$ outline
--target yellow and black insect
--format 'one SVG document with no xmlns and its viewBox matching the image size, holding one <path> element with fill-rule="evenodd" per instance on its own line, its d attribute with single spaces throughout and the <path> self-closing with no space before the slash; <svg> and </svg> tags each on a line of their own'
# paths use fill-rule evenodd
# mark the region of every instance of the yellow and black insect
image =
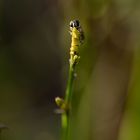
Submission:
<svg viewBox="0 0 140 140">
<path fill-rule="evenodd" d="M 72 32 L 75 27 L 79 32 L 80 34 L 79 38 L 80 37 L 79 39 L 80 43 L 83 43 L 85 36 L 84 38 L 84 33 L 79 21 L 80 20 L 74 20 L 70 21 L 70 25 L 69 23 L 70 29 L 70 34 Z"/>
<path fill-rule="evenodd" d="M 70 51 L 70 64 L 71 66 L 77 64 L 80 58 L 79 53 L 79 49 L 81 44 L 83 43 L 84 39 L 84 34 L 81 26 L 79 21 L 77 20 L 74 20 L 70 21 L 69 27 L 70 29 L 70 33 L 72 37 Z"/>
</svg>

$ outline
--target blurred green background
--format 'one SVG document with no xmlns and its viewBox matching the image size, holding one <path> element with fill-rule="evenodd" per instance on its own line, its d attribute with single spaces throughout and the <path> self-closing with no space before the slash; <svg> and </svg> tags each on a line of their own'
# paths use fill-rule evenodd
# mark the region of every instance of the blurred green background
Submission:
<svg viewBox="0 0 140 140">
<path fill-rule="evenodd" d="M 73 99 L 73 111 L 70 134 L 70 140 L 140 140 L 140 61 L 140 40 L 139 36 L 140 30 L 140 0 L 52 0 L 0 0 L 0 127 L 5 124 L 7 128 L 0 130 L 0 140 L 59 140 L 61 129 L 60 116 L 54 113 L 56 106 L 54 100 L 55 96 L 64 96 L 65 89 L 68 75 L 68 64 L 70 43 L 69 26 L 69 22 L 74 19 L 79 19 L 84 30 L 86 39 L 81 49 L 81 57 L 80 62 L 77 68 L 77 77 L 75 84 Z"/>
</svg>

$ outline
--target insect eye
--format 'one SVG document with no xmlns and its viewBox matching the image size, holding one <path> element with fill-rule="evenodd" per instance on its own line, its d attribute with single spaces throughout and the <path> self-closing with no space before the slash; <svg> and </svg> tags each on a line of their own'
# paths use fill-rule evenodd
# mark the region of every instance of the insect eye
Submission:
<svg viewBox="0 0 140 140">
<path fill-rule="evenodd" d="M 73 25 L 73 21 L 71 21 L 69 25 L 71 27 L 75 27 Z"/>
<path fill-rule="evenodd" d="M 74 27 L 79 27 L 79 25 L 80 25 L 78 20 L 75 20 L 74 23 Z"/>
<path fill-rule="evenodd" d="M 79 27 L 80 25 L 80 24 L 78 20 L 75 20 L 71 21 L 69 26 L 72 27 Z"/>
</svg>

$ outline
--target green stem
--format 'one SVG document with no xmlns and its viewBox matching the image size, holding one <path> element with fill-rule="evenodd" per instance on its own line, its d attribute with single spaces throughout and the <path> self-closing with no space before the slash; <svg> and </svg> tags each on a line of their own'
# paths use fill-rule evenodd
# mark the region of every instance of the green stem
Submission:
<svg viewBox="0 0 140 140">
<path fill-rule="evenodd" d="M 65 99 L 66 104 L 67 103 L 71 103 L 72 93 L 73 84 L 74 76 L 74 65 L 70 64 L 69 73 L 68 82 L 66 90 Z"/>
<path fill-rule="evenodd" d="M 63 111 L 61 118 L 62 124 L 62 140 L 68 140 L 69 138 L 70 121 L 70 118 L 72 113 L 71 108 L 72 110 L 71 106 L 72 102 L 72 92 L 74 80 L 75 67 L 77 64 L 80 58 L 79 53 L 79 47 L 81 44 L 81 38 L 83 34 L 81 27 L 79 29 L 79 25 L 77 28 L 77 24 L 75 24 L 80 22 L 77 20 L 75 20 L 70 22 L 70 25 L 72 25 L 70 28 L 70 33 L 72 37 L 71 41 L 70 56 L 70 61 L 69 74 L 67 86 L 64 100 L 60 98 L 57 98 L 56 101 L 58 105 L 61 109 L 63 109 L 64 113 Z"/>
<path fill-rule="evenodd" d="M 74 78 L 74 66 L 70 64 L 69 73 L 68 82 L 66 90 L 65 99 L 65 104 L 66 102 L 69 106 L 71 105 L 72 95 L 73 84 Z M 66 113 L 65 111 L 62 115 L 62 119 L 61 117 L 62 121 L 61 119 L 62 123 L 62 140 L 68 140 L 69 134 L 70 121 L 71 109 L 70 107 Z"/>
</svg>

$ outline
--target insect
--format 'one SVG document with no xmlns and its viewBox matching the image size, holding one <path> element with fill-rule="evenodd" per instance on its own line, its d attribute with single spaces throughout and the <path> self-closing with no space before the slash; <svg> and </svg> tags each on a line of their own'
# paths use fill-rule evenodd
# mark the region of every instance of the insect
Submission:
<svg viewBox="0 0 140 140">
<path fill-rule="evenodd" d="M 70 25 L 69 23 L 70 29 L 70 34 L 75 27 L 79 32 L 80 34 L 80 42 L 83 43 L 85 36 L 84 38 L 84 33 L 80 24 L 79 20 L 74 20 L 70 21 Z"/>
</svg>

